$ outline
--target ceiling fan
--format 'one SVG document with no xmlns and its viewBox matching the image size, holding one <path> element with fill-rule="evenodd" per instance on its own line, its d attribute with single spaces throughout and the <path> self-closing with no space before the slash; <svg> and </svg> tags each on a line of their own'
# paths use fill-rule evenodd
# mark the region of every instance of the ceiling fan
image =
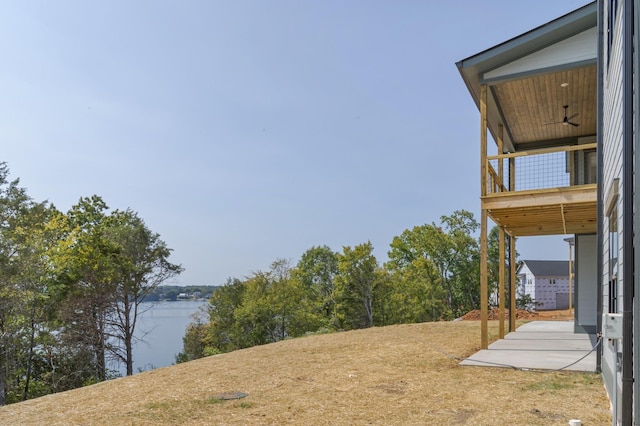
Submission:
<svg viewBox="0 0 640 426">
<path fill-rule="evenodd" d="M 545 123 L 545 125 L 556 124 L 561 124 L 565 126 L 570 125 L 576 127 L 577 127 L 581 124 L 570 121 L 579 115 L 579 113 L 575 113 L 570 116 L 567 115 L 567 112 L 569 105 L 565 105 L 563 106 L 564 110 L 564 117 L 562 121 Z"/>
<path fill-rule="evenodd" d="M 570 126 L 577 127 L 581 124 L 575 123 L 571 120 L 575 118 L 581 114 L 578 112 L 570 115 L 572 116 L 567 116 L 567 109 L 569 109 L 569 105 L 565 105 L 561 108 L 564 108 L 564 118 L 560 121 L 554 121 L 550 123 L 545 123 L 545 126 L 551 124 L 561 124 L 564 126 Z"/>
</svg>

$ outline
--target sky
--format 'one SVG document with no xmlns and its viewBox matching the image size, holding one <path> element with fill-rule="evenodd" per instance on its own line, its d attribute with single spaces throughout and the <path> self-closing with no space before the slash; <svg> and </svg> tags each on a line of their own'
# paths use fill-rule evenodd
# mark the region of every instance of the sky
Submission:
<svg viewBox="0 0 640 426">
<path fill-rule="evenodd" d="M 479 114 L 454 63 L 534 28 L 589 3 L 583 0 L 384 0 L 164 0 L 89 2 L 82 0 L 22 0 L 0 4 L 0 158 L 36 201 L 48 200 L 65 212 L 81 198 L 99 194 L 112 209 L 133 209 L 173 250 L 171 261 L 186 268 L 173 285 L 221 285 L 230 277 L 243 278 L 282 258 L 295 262 L 312 246 L 326 245 L 336 251 L 370 241 L 379 262 L 385 262 L 392 238 L 415 226 L 439 221 L 459 208 L 473 212 L 479 221 Z M 535 238 L 520 238 L 516 247 L 522 259 L 568 259 L 568 248 L 561 237 Z"/>
</svg>

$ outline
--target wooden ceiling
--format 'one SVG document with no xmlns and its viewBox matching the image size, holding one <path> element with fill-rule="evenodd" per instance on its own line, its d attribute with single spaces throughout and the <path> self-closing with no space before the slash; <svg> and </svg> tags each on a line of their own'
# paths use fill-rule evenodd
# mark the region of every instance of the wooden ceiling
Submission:
<svg viewBox="0 0 640 426">
<path fill-rule="evenodd" d="M 513 145 L 517 151 L 550 145 L 552 141 L 596 135 L 596 100 L 597 90 L 596 65 L 588 66 L 522 78 L 492 85 L 492 91 Z M 564 116 L 563 105 L 568 105 L 567 116 L 574 116 L 570 121 L 580 123 L 578 127 L 562 124 Z"/>
<path fill-rule="evenodd" d="M 502 146 L 502 153 L 520 153 L 531 155 L 544 148 L 573 146 L 581 143 L 580 138 L 596 136 L 597 130 L 597 6 L 594 2 L 564 16 L 491 48 L 458 62 L 457 66 L 473 98 L 494 141 Z M 597 220 L 597 184 L 572 185 L 562 180 L 566 187 L 533 189 L 535 184 L 526 187 L 532 189 L 520 191 L 516 182 L 516 190 L 489 194 L 481 197 L 482 206 L 496 224 L 504 227 L 510 235 L 520 236 L 595 233 Z M 545 169 L 546 163 L 533 166 L 537 174 L 529 180 L 544 179 L 551 172 Z M 517 163 L 512 171 L 517 181 L 525 172 Z M 578 125 L 574 126 L 564 122 L 565 116 Z M 488 97 L 484 98 L 484 88 L 488 88 Z M 576 154 L 572 159 L 585 158 Z"/>
</svg>

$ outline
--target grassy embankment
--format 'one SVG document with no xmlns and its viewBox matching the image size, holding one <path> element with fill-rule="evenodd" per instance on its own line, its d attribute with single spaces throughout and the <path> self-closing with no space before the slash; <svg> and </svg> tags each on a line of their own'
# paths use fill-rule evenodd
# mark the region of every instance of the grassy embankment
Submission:
<svg viewBox="0 0 640 426">
<path fill-rule="evenodd" d="M 506 424 L 539 425 L 566 425 L 570 418 L 580 418 L 585 425 L 610 424 L 609 404 L 599 375 L 567 372 L 541 373 L 492 368 L 460 367 L 456 358 L 469 356 L 479 348 L 479 322 L 461 321 L 403 325 L 305 337 L 202 359 L 0 408 L 0 425 L 84 425 L 265 424 L 346 425 L 368 424 L 391 425 L 489 425 Z M 248 396 L 242 399 L 223 401 L 213 398 L 216 394 L 234 391 L 246 392 Z M 497 323 L 491 321 L 492 336 L 497 334 Z"/>
</svg>

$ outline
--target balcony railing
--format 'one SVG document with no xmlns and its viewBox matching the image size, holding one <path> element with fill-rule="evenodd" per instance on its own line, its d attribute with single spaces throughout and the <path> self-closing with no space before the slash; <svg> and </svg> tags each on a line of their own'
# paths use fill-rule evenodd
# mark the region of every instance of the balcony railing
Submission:
<svg viewBox="0 0 640 426">
<path fill-rule="evenodd" d="M 596 143 L 584 144 L 543 149 L 487 156 L 487 195 L 508 192 L 540 190 L 596 183 Z"/>
</svg>

